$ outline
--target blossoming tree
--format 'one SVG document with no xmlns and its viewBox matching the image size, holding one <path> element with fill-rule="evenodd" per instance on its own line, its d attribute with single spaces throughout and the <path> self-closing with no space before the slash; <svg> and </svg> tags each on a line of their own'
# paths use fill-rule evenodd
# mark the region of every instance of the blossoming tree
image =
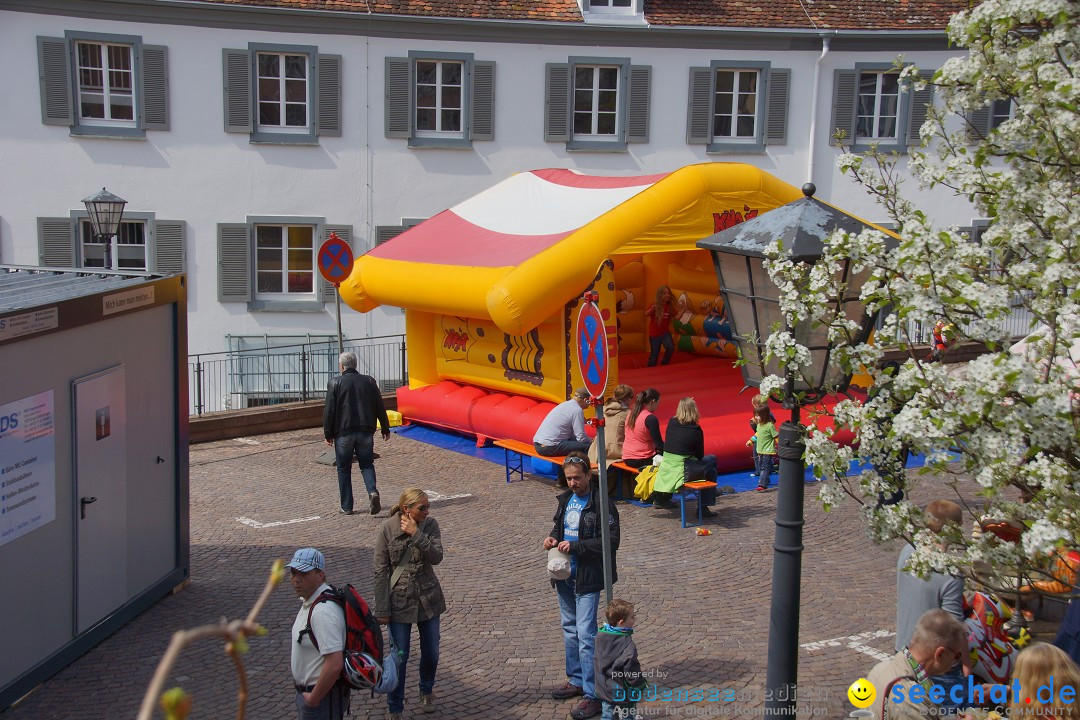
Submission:
<svg viewBox="0 0 1080 720">
<path fill-rule="evenodd" d="M 836 444 L 830 431 L 808 430 L 806 458 L 823 480 L 819 498 L 829 507 L 849 497 L 859 501 L 873 539 L 905 538 L 916 546 L 912 568 L 975 575 L 1003 590 L 1012 587 L 1016 567 L 1030 580 L 1048 579 L 1054 549 L 1080 547 L 1080 371 L 1080 62 L 1080 3 L 1075 0 L 989 0 L 953 18 L 947 32 L 952 43 L 968 52 L 947 62 L 932 78 L 940 102 L 921 129 L 925 150 L 911 153 L 912 172 L 922 186 L 968 198 L 991 223 L 979 238 L 936 224 L 904 197 L 896 156 L 843 154 L 838 166 L 882 203 L 897 225 L 898 243 L 875 231 L 830 237 L 823 258 L 812 267 L 791 262 L 777 253 L 767 266 L 782 294 L 781 307 L 791 328 L 808 321 L 827 325 L 838 347 L 830 360 L 852 373 L 868 372 L 874 381 L 866 401 L 844 400 L 833 409 L 834 427 L 854 430 L 857 446 Z M 1021 530 L 1018 539 L 954 528 L 950 552 L 938 551 L 917 507 L 908 501 L 881 502 L 920 482 L 935 482 L 945 497 L 963 474 L 980 485 L 980 504 L 970 508 L 973 521 L 1008 520 Z M 869 344 L 856 344 L 857 327 L 827 301 L 835 294 L 843 258 L 868 276 L 861 295 L 870 309 L 883 310 L 884 323 Z M 988 351 L 963 366 L 928 361 L 906 329 L 916 322 L 928 327 L 941 321 L 951 324 L 956 341 L 974 342 Z M 778 327 L 766 343 L 766 352 L 798 374 L 810 360 L 808 351 Z M 1017 308 L 1025 308 L 1033 319 L 1024 349 L 1017 351 L 1001 322 Z M 926 455 L 925 469 L 905 474 L 902 462 L 908 450 Z M 989 106 L 1004 111 L 992 130 L 973 120 Z M 905 67 L 901 78 L 918 86 L 923 80 L 915 67 Z M 772 375 L 761 385 L 764 392 L 782 389 L 783 379 Z M 850 462 L 856 458 L 872 469 L 846 477 Z M 901 366 L 886 367 L 882 358 L 900 353 Z"/>
</svg>

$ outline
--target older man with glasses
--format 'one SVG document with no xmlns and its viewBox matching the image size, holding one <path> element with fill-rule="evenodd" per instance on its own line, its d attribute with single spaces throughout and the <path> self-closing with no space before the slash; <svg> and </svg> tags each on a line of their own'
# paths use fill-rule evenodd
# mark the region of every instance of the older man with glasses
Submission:
<svg viewBox="0 0 1080 720">
<path fill-rule="evenodd" d="M 566 683 L 552 692 L 552 698 L 563 700 L 581 696 L 582 700 L 571 711 L 571 717 L 580 720 L 601 714 L 601 704 L 596 698 L 594 686 L 594 645 L 597 632 L 597 615 L 600 592 L 604 589 L 603 554 L 599 504 L 601 500 L 598 487 L 593 484 L 589 460 L 583 452 L 570 452 L 561 465 L 569 490 L 560 494 L 551 532 L 543 544 L 545 550 L 556 548 L 570 556 L 570 577 L 564 580 L 551 580 L 559 599 L 561 622 L 564 634 Z M 617 580 L 615 556 L 620 538 L 618 513 L 613 502 L 608 498 L 612 583 Z"/>
<path fill-rule="evenodd" d="M 923 614 L 916 623 L 912 636 L 907 645 L 889 659 L 882 661 L 865 677 L 876 689 L 876 697 L 870 709 L 876 720 L 913 720 L 947 714 L 946 699 L 959 704 L 961 697 L 948 698 L 948 693 L 958 688 L 946 688 L 934 682 L 932 676 L 940 675 L 962 661 L 968 652 L 967 634 L 965 625 L 948 611 L 941 609 L 932 609 Z M 966 693 L 966 688 L 962 684 L 959 688 Z"/>
</svg>

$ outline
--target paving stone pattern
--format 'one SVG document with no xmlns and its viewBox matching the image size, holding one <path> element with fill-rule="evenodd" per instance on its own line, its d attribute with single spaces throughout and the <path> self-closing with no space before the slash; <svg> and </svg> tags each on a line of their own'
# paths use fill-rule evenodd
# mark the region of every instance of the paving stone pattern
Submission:
<svg viewBox="0 0 1080 720">
<path fill-rule="evenodd" d="M 378 477 L 384 508 L 377 519 L 364 514 L 363 484 L 354 468 L 359 511 L 351 517 L 338 514 L 335 470 L 313 462 L 325 448 L 317 429 L 197 445 L 191 448 L 191 584 L 161 601 L 0 716 L 5 720 L 133 718 L 156 663 L 174 630 L 245 616 L 261 589 L 274 558 L 288 558 L 296 547 L 314 545 L 326 553 L 330 582 L 352 582 L 366 597 L 372 594 L 372 547 L 377 529 L 402 489 L 416 486 L 445 495 L 470 494 L 432 502 L 432 512 L 442 527 L 446 558 L 437 569 L 447 597 L 436 691 L 439 709 L 432 719 L 513 718 L 533 720 L 566 718 L 574 703 L 551 700 L 549 690 L 565 681 L 557 599 L 546 578 L 542 541 L 551 527 L 556 490 L 535 478 L 506 485 L 502 466 L 436 448 L 399 436 L 376 441 Z M 775 494 L 746 492 L 719 498 L 718 517 L 705 522 L 713 534 L 703 537 L 680 527 L 677 513 L 619 503 L 622 533 L 615 595 L 636 603 L 638 622 L 635 636 L 642 665 L 659 687 L 736 699 L 732 701 L 654 701 L 640 706 L 651 717 L 760 715 L 765 676 Z M 876 547 L 867 540 L 853 503 L 826 514 L 807 487 L 799 668 L 801 717 L 843 718 L 850 709 L 846 688 L 893 648 L 896 547 Z M 286 581 L 275 593 L 259 619 L 271 632 L 253 640 L 245 660 L 250 686 L 247 717 L 256 720 L 295 718 L 289 666 L 290 627 L 299 602 Z M 236 677 L 219 640 L 188 648 L 170 678 L 194 694 L 193 718 L 235 718 Z M 419 717 L 416 634 L 407 674 L 406 717 Z M 354 717 L 385 717 L 385 697 L 361 694 L 351 702 Z M 318 519 L 260 527 L 238 521 L 242 517 L 263 525 L 314 516 Z"/>
</svg>

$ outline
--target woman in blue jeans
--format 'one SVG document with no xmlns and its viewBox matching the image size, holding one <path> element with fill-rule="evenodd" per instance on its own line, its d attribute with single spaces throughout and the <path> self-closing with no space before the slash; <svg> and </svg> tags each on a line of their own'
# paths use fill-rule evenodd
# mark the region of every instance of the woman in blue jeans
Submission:
<svg viewBox="0 0 1080 720">
<path fill-rule="evenodd" d="M 373 614 L 381 624 L 388 624 L 390 633 L 401 654 L 400 679 L 398 686 L 388 696 L 389 720 L 401 720 L 404 707 L 405 676 L 409 653 L 412 624 L 417 626 L 420 645 L 419 684 L 420 710 L 432 713 L 436 708 L 433 690 L 439 655 L 440 631 L 440 616 L 445 610 L 444 594 L 433 569 L 444 558 L 439 525 L 429 514 L 429 501 L 422 489 L 406 489 L 381 527 L 375 542 L 374 555 L 375 587 Z"/>
</svg>

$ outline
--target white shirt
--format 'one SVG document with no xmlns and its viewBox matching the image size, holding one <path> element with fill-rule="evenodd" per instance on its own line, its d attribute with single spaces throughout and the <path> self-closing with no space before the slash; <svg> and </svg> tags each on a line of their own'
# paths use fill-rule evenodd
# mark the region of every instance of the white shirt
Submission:
<svg viewBox="0 0 1080 720">
<path fill-rule="evenodd" d="M 291 642 L 291 669 L 295 683 L 306 686 L 315 684 L 322 669 L 325 655 L 343 650 L 346 631 L 344 610 L 334 601 L 324 601 L 317 604 L 311 614 L 311 633 L 305 634 L 300 644 L 296 642 L 297 637 L 307 627 L 309 608 L 322 592 L 331 588 L 324 582 L 312 595 L 309 599 L 303 601 L 292 627 Z M 314 634 L 319 644 L 318 650 L 309 637 Z"/>
</svg>

